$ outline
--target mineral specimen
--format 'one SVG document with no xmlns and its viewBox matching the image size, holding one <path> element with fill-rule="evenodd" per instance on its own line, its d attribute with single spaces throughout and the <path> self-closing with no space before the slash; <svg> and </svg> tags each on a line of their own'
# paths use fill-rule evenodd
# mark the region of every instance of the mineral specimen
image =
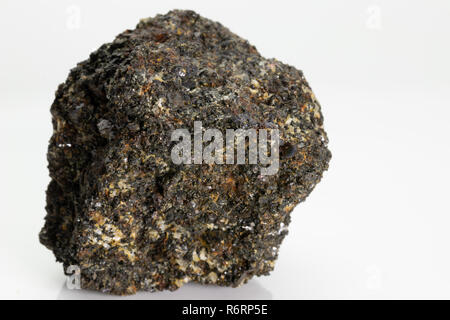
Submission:
<svg viewBox="0 0 450 320">
<path fill-rule="evenodd" d="M 132 294 L 139 290 L 173 290 L 190 281 L 206 284 L 239 286 L 254 276 L 267 275 L 274 267 L 280 245 L 287 232 L 291 212 L 297 204 L 305 199 L 320 180 L 330 159 L 320 106 L 301 71 L 273 59 L 264 59 L 254 47 L 218 23 L 206 19 L 191 11 L 174 10 L 163 16 L 141 20 L 135 29 L 122 32 L 113 42 L 103 45 L 71 71 L 66 81 L 59 86 L 51 110 L 54 131 L 49 144 L 48 157 L 51 181 L 48 187 L 45 225 L 40 234 L 40 241 L 53 252 L 65 268 L 74 264 L 81 270 L 81 287 L 116 294 Z M 205 128 L 229 129 L 268 128 L 278 129 L 280 137 L 279 170 L 274 175 L 260 175 L 260 164 L 175 164 L 171 158 L 171 133 L 177 128 L 186 128 L 193 133 L 194 121 L 201 121 Z"/>
</svg>

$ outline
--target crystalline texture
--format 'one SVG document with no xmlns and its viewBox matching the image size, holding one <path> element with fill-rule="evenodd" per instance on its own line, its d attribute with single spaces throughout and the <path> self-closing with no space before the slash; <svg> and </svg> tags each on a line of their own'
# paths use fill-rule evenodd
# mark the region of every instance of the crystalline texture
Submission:
<svg viewBox="0 0 450 320">
<path fill-rule="evenodd" d="M 54 131 L 49 144 L 48 157 L 51 181 L 48 187 L 45 225 L 40 234 L 40 241 L 52 251 L 65 268 L 75 264 L 81 268 L 81 287 L 117 294 L 131 294 L 139 290 L 175 290 L 188 281 L 237 286 L 256 275 L 267 275 L 274 267 L 279 246 L 286 234 L 291 212 L 296 205 L 305 199 L 319 181 L 330 159 L 320 106 L 301 72 L 276 60 L 262 58 L 254 47 L 219 24 L 203 18 L 191 11 L 172 11 L 167 14 L 140 21 L 136 29 L 123 32 L 112 42 L 102 46 L 72 70 L 64 83 L 59 86 L 51 110 Z M 175 165 L 170 158 L 170 133 L 176 128 L 188 128 L 192 132 L 194 121 L 202 121 L 203 127 L 220 129 L 257 128 L 278 128 L 280 133 L 280 168 L 276 175 L 261 176 L 257 165 Z"/>
</svg>

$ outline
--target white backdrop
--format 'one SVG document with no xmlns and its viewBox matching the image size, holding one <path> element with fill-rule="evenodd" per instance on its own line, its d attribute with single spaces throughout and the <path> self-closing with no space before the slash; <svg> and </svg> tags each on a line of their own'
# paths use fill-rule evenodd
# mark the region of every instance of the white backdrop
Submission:
<svg viewBox="0 0 450 320">
<path fill-rule="evenodd" d="M 393 0 L 245 1 L 80 1 L 17 1 L 1 0 L 0 5 L 0 178 L 1 219 L 0 224 L 0 298 L 110 298 L 101 294 L 65 289 L 61 264 L 57 264 L 51 252 L 38 243 L 38 236 L 45 214 L 45 191 L 48 181 L 46 150 L 51 131 L 49 108 L 58 84 L 64 81 L 70 69 L 105 42 L 109 42 L 119 33 L 136 25 L 139 19 L 176 9 L 192 9 L 206 17 L 220 22 L 255 45 L 262 55 L 275 58 L 303 70 L 322 106 L 333 155 L 329 170 L 307 201 L 295 209 L 289 234 L 282 245 L 275 271 L 268 277 L 254 279 L 247 285 L 237 289 L 188 285 L 173 293 L 141 293 L 134 297 L 145 299 L 216 298 L 310 299 L 359 298 L 450 298 L 450 223 L 448 197 L 450 150 L 448 123 L 450 112 L 450 2 L 445 0 L 419 1 Z"/>
</svg>

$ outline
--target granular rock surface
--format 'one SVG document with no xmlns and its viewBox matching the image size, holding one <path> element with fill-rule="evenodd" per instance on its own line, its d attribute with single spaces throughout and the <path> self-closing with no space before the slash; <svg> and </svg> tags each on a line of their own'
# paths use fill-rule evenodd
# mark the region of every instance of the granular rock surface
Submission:
<svg viewBox="0 0 450 320">
<path fill-rule="evenodd" d="M 65 269 L 72 264 L 80 267 L 82 287 L 114 294 L 132 294 L 139 290 L 174 290 L 188 282 L 229 286 L 239 286 L 254 276 L 269 274 L 274 268 L 281 242 L 286 235 L 292 209 L 309 195 L 327 168 L 330 159 L 320 106 L 301 71 L 273 59 L 264 59 L 253 46 L 218 23 L 206 19 L 191 11 L 174 10 L 163 16 L 141 20 L 135 29 L 122 32 L 113 42 L 105 44 L 72 69 L 66 81 L 59 86 L 51 110 L 54 131 L 49 144 L 48 158 L 51 181 L 48 187 L 45 225 L 40 234 L 40 242 L 52 250 Z M 272 175 L 261 175 L 259 164 L 174 164 L 171 158 L 171 131 L 187 127 L 191 132 L 195 121 L 201 121 L 204 128 L 230 129 L 247 128 L 277 128 L 280 135 L 279 171 Z"/>
</svg>

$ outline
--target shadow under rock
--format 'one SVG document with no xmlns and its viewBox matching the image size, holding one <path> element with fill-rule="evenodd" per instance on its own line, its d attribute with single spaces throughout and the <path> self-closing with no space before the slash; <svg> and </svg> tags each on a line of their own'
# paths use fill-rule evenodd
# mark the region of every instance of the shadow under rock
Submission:
<svg viewBox="0 0 450 320">
<path fill-rule="evenodd" d="M 168 291 L 156 292 L 138 292 L 137 294 L 129 296 L 118 296 L 106 294 L 100 292 L 89 290 L 78 290 L 68 289 L 65 283 L 64 284 L 57 298 L 61 300 L 134 300 L 219 300 L 221 299 L 226 300 L 230 299 L 237 300 L 253 299 L 260 300 L 268 300 L 272 299 L 272 294 L 255 280 L 251 280 L 246 284 L 238 288 L 224 287 L 209 285 L 202 285 L 194 283 L 189 283 L 177 290 L 172 292 Z"/>
</svg>

